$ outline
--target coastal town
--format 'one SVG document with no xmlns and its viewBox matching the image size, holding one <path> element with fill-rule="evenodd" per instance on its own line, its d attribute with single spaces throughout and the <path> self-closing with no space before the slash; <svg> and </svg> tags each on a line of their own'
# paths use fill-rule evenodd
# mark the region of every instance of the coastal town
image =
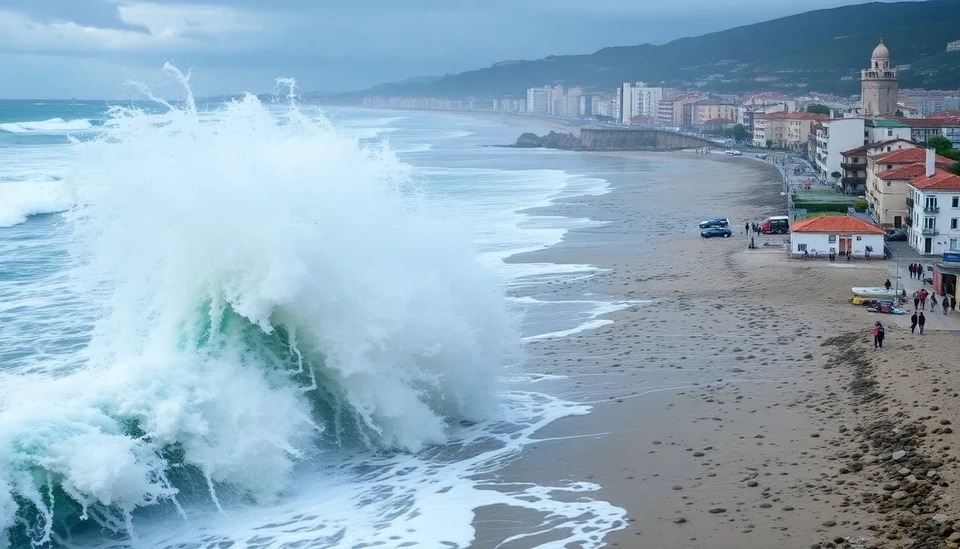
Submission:
<svg viewBox="0 0 960 549">
<path fill-rule="evenodd" d="M 960 262 L 960 90 L 899 90 L 900 71 L 887 44 L 882 39 L 871 53 L 864 52 L 865 68 L 860 72 L 861 94 L 848 97 L 812 93 L 796 97 L 767 92 L 743 95 L 722 95 L 658 87 L 641 81 L 625 82 L 614 91 L 588 91 L 582 88 L 551 85 L 527 89 L 525 98 L 451 100 L 435 98 L 373 97 L 362 100 L 365 107 L 479 111 L 561 120 L 583 132 L 623 129 L 657 131 L 686 135 L 722 146 L 745 148 L 780 167 L 785 184 L 785 213 L 795 224 L 788 243 L 792 257 L 810 258 L 895 259 L 897 272 L 901 260 L 908 259 L 927 264 L 935 294 L 956 297 Z M 944 44 L 947 52 L 960 49 L 960 40 Z"/>
</svg>

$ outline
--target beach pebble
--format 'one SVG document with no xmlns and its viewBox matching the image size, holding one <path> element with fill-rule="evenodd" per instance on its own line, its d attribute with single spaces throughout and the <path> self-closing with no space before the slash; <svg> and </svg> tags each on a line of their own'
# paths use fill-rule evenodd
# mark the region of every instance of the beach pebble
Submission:
<svg viewBox="0 0 960 549">
<path fill-rule="evenodd" d="M 694 452 L 693 455 L 695 457 L 702 457 L 706 454 L 704 452 L 698 451 L 696 452 Z"/>
<path fill-rule="evenodd" d="M 907 452 L 904 450 L 899 450 L 897 451 L 892 453 L 891 458 L 892 460 L 897 461 L 901 460 L 902 459 L 906 456 Z"/>
<path fill-rule="evenodd" d="M 899 500 L 904 499 L 909 496 L 906 492 L 902 491 L 895 491 L 891 496 L 894 500 Z"/>
<path fill-rule="evenodd" d="M 718 514 L 727 512 L 726 511 L 726 509 L 721 507 L 717 507 L 709 509 L 709 513 L 714 514 Z"/>
<path fill-rule="evenodd" d="M 672 488 L 673 490 L 678 491 L 683 489 L 683 487 L 679 485 L 674 485 Z"/>
<path fill-rule="evenodd" d="M 758 486 L 758 482 L 754 480 L 750 480 L 752 481 L 747 482 L 747 486 L 750 487 L 754 487 Z"/>
<path fill-rule="evenodd" d="M 687 519 L 683 517 L 678 517 L 673 520 L 673 522 L 676 524 L 682 524 L 687 522 Z"/>
</svg>

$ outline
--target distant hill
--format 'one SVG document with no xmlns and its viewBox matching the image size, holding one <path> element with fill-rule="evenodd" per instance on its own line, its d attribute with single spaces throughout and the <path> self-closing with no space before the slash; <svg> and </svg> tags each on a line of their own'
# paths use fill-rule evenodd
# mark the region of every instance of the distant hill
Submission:
<svg viewBox="0 0 960 549">
<path fill-rule="evenodd" d="M 412 81 L 381 85 L 366 91 L 340 95 L 344 99 L 389 95 L 464 98 L 524 97 L 526 88 L 552 84 L 611 90 L 624 81 L 640 81 L 672 87 L 720 92 L 777 91 L 796 94 L 808 90 L 844 94 L 859 93 L 859 70 L 868 66 L 870 53 L 882 37 L 890 49 L 893 65 L 911 65 L 901 75 L 902 88 L 960 89 L 960 54 L 945 52 L 946 43 L 960 38 L 960 0 L 933 0 L 924 2 L 870 3 L 810 12 L 690 38 L 682 38 L 663 45 L 645 45 L 605 48 L 588 55 L 551 56 L 541 60 L 502 62 L 488 68 L 451 75 L 424 82 Z"/>
</svg>

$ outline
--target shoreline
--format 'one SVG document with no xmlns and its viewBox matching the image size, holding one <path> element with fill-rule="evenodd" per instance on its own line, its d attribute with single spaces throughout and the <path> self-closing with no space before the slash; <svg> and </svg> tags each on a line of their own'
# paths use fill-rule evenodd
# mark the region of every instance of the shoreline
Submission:
<svg viewBox="0 0 960 549">
<path fill-rule="evenodd" d="M 590 264 L 604 270 L 587 280 L 543 290 L 543 297 L 560 292 L 600 293 L 612 299 L 651 301 L 599 317 L 615 323 L 566 337 L 528 342 L 529 371 L 567 377 L 549 384 L 547 392 L 593 406 L 590 414 L 557 420 L 536 435 L 542 441 L 499 473 L 504 480 L 553 486 L 561 478 L 598 483 L 600 492 L 588 495 L 627 509 L 627 524 L 604 540 L 608 546 L 691 547 L 895 547 L 903 539 L 917 540 L 913 547 L 942 547 L 954 524 L 949 504 L 929 500 L 918 510 L 915 492 L 890 490 L 890 479 L 910 478 L 913 489 L 931 494 L 953 483 L 929 460 L 914 459 L 925 478 L 889 473 L 881 443 L 870 460 L 863 448 L 890 410 L 861 400 L 858 387 L 895 379 L 883 355 L 871 355 L 866 345 L 873 316 L 844 302 L 851 286 L 886 278 L 887 264 L 798 265 L 777 249 L 747 250 L 741 223 L 783 210 L 781 172 L 771 164 L 680 153 L 581 153 L 669 165 L 676 173 L 645 184 L 626 176 L 609 178 L 609 194 L 560 198 L 551 206 L 524 211 L 531 215 L 560 215 L 606 222 L 600 226 L 569 230 L 561 243 L 546 249 L 513 256 L 506 261 Z M 476 547 L 495 547 L 513 531 L 501 513 L 478 509 Z M 688 228 L 695 219 L 724 214 L 732 219 L 733 239 L 703 240 Z M 669 212 L 638 221 L 637 214 L 651 203 L 669 204 Z M 956 338 L 939 333 L 934 344 L 957 350 Z M 888 340 L 898 343 L 910 334 L 888 327 Z M 930 428 L 940 435 L 953 433 L 942 425 Z M 900 418 L 911 434 L 921 429 Z M 533 547 L 516 542 L 502 547 Z M 892 401 L 908 402 L 903 394 Z"/>
</svg>

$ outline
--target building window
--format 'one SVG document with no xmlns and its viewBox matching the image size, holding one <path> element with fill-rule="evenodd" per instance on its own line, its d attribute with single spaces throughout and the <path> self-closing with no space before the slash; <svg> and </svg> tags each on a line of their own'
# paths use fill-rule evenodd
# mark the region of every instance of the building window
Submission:
<svg viewBox="0 0 960 549">
<path fill-rule="evenodd" d="M 803 243 L 799 244 L 798 244 L 797 248 L 798 252 L 805 252 L 807 249 L 807 244 Z"/>
<path fill-rule="evenodd" d="M 950 222 L 950 228 L 954 230 L 958 229 L 958 218 L 952 218 Z"/>
<path fill-rule="evenodd" d="M 960 246 L 958 246 L 958 239 L 954 238 L 949 240 L 949 251 L 960 251 Z"/>
<path fill-rule="evenodd" d="M 835 243 L 837 239 L 837 236 L 835 235 L 829 235 L 828 240 L 829 243 Z"/>
<path fill-rule="evenodd" d="M 892 130 L 887 130 L 887 136 L 892 136 L 893 134 Z"/>
<path fill-rule="evenodd" d="M 955 196 L 953 197 L 952 198 L 952 208 L 956 208 L 960 207 L 960 197 L 956 196 Z"/>
<path fill-rule="evenodd" d="M 860 241 L 862 240 L 862 236 L 858 236 L 860 235 L 856 236 L 856 241 Z"/>
<path fill-rule="evenodd" d="M 936 229 L 936 218 L 934 217 L 925 217 L 924 220 L 924 229 Z"/>
</svg>

